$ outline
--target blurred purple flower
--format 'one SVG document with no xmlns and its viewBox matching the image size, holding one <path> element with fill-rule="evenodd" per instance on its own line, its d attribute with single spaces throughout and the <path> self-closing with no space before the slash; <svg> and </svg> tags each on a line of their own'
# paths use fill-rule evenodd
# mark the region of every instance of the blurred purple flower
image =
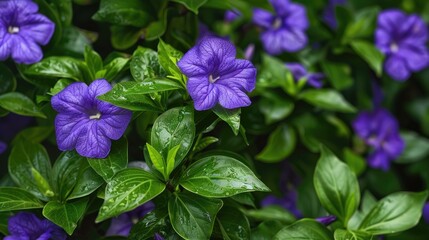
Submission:
<svg viewBox="0 0 429 240">
<path fill-rule="evenodd" d="M 180 70 L 188 77 L 187 88 L 190 95 L 194 101 L 195 110 L 207 110 L 212 108 L 219 103 L 223 108 L 232 109 L 242 107 L 249 106 L 251 102 L 245 92 L 250 92 L 255 88 L 256 78 L 256 69 L 250 61 L 235 58 L 236 50 L 233 44 L 227 40 L 214 37 L 205 37 L 186 53 L 178 63 Z"/>
<path fill-rule="evenodd" d="M 0 117 L 0 141 L 8 142 L 12 140 L 16 135 L 18 133 L 23 129 L 30 125 L 33 122 L 34 118 L 32 117 L 23 116 L 12 113 L 10 113 L 4 117 Z"/>
<path fill-rule="evenodd" d="M 295 52 L 304 48 L 308 41 L 305 32 L 309 25 L 305 7 L 299 4 L 293 3 L 289 0 L 270 0 L 271 4 L 275 10 L 275 14 L 263 9 L 257 8 L 253 10 L 253 22 L 262 28 L 264 32 L 261 35 L 261 40 L 266 51 L 268 53 L 272 55 L 276 55 L 285 51 L 290 52 Z"/>
<path fill-rule="evenodd" d="M 154 210 L 155 206 L 153 202 L 149 201 L 133 210 L 122 214 L 117 217 L 113 218 L 111 221 L 110 227 L 108 229 L 106 233 L 106 236 L 112 236 L 116 235 L 121 236 L 128 236 L 133 225 L 137 223 L 141 219 L 148 213 L 153 210 Z"/>
<path fill-rule="evenodd" d="M 8 223 L 8 230 L 10 235 L 6 236 L 3 240 L 28 240 L 33 239 L 42 240 L 46 240 L 50 239 L 55 240 L 61 240 L 66 239 L 66 235 L 64 231 L 59 227 L 46 219 L 39 219 L 35 214 L 29 213 L 21 212 L 9 218 Z"/>
<path fill-rule="evenodd" d="M 40 61 L 43 57 L 43 53 L 39 45 L 47 45 L 53 35 L 55 29 L 55 25 L 52 21 L 42 14 L 38 14 L 38 5 L 29 0 L 4 0 L 0 2 L 0 60 L 5 60 L 11 56 L 16 63 L 31 64 Z"/>
<path fill-rule="evenodd" d="M 359 137 L 364 140 L 366 144 L 372 147 L 373 151 L 368 158 L 368 163 L 371 167 L 381 169 L 385 171 L 389 169 L 391 161 L 398 157 L 404 149 L 404 143 L 399 133 L 399 127 L 396 120 L 387 110 L 380 108 L 376 108 L 375 110 L 360 113 L 353 123 L 354 130 Z"/>
<path fill-rule="evenodd" d="M 55 119 L 55 124 L 56 136 L 59 149 L 63 151 L 71 150 L 75 149 L 82 156 L 93 158 L 105 158 L 109 154 L 111 145 L 111 139 L 118 140 L 124 133 L 131 119 L 132 112 L 102 101 L 97 99 L 97 97 L 111 90 L 111 86 L 106 80 L 101 79 L 93 82 L 88 86 L 81 82 L 73 83 L 53 97 L 51 101 L 52 107 L 59 113 Z"/>
<path fill-rule="evenodd" d="M 244 57 L 245 59 L 250 61 L 253 57 L 254 52 L 255 48 L 255 45 L 253 44 L 249 44 L 246 48 L 244 53 Z"/>
<path fill-rule="evenodd" d="M 336 216 L 330 215 L 329 216 L 321 217 L 314 219 L 317 221 L 326 226 L 327 226 L 336 221 Z"/>
<path fill-rule="evenodd" d="M 345 5 L 347 1 L 348 0 L 329 0 L 329 1 L 323 12 L 323 19 L 329 27 L 330 26 L 332 29 L 336 29 L 337 27 L 337 23 L 335 13 L 335 8 L 340 5 Z"/>
<path fill-rule="evenodd" d="M 386 57 L 384 68 L 389 75 L 394 79 L 400 81 L 405 81 L 410 77 L 411 73 L 419 71 L 429 66 L 429 53 L 426 46 L 426 43 L 428 39 L 428 32 L 427 27 L 421 18 L 415 14 L 407 15 L 399 10 L 385 10 L 378 15 L 377 28 L 375 34 L 375 42 L 377 47 Z"/>
<path fill-rule="evenodd" d="M 423 218 L 428 225 L 429 223 L 429 202 L 426 202 L 423 208 L 423 214 L 422 212 Z"/>
<path fill-rule="evenodd" d="M 0 142 L 0 155 L 4 152 L 5 152 L 7 148 L 7 144 L 1 141 Z"/>
<path fill-rule="evenodd" d="M 304 66 L 298 63 L 286 63 L 285 65 L 289 70 L 292 74 L 296 82 L 303 78 L 306 78 L 306 83 L 311 86 L 317 88 L 321 88 L 323 84 L 322 79 L 323 81 L 324 75 L 321 73 L 308 73 Z"/>
<path fill-rule="evenodd" d="M 224 18 L 226 22 L 232 22 L 239 18 L 241 15 L 241 13 L 237 10 L 227 10 L 225 13 L 225 14 Z"/>
<path fill-rule="evenodd" d="M 162 237 L 163 236 L 157 233 L 155 233 L 154 238 L 154 240 L 164 240 L 164 238 Z"/>
</svg>

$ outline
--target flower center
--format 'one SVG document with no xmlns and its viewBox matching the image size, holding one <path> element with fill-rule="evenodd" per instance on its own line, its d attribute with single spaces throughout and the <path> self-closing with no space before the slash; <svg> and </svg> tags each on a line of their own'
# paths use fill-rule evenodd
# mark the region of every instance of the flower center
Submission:
<svg viewBox="0 0 429 240">
<path fill-rule="evenodd" d="M 282 24 L 282 19 L 278 17 L 276 18 L 275 19 L 272 25 L 273 28 L 276 29 L 280 28 Z"/>
<path fill-rule="evenodd" d="M 15 26 L 10 26 L 8 27 L 8 31 L 10 34 L 14 34 L 19 32 L 20 30 L 20 28 Z"/>
<path fill-rule="evenodd" d="M 220 76 L 219 76 L 215 78 L 213 78 L 213 75 L 209 75 L 209 82 L 212 83 L 216 82 L 219 78 L 220 80 Z"/>
<path fill-rule="evenodd" d="M 132 216 L 131 221 L 133 224 L 137 224 L 139 222 L 139 218 L 135 217 L 133 217 Z"/>
<path fill-rule="evenodd" d="M 94 115 L 90 115 L 89 118 L 90 119 L 97 119 L 97 120 L 101 118 L 101 113 L 99 112 Z"/>
<path fill-rule="evenodd" d="M 393 41 L 390 45 L 390 50 L 394 53 L 398 51 L 399 50 L 399 46 L 394 42 Z"/>
</svg>

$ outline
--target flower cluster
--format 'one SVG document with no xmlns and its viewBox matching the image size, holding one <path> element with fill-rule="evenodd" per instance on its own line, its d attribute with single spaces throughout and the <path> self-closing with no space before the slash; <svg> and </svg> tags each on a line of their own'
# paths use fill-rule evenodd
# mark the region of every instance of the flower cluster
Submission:
<svg viewBox="0 0 429 240">
<path fill-rule="evenodd" d="M 280 54 L 285 51 L 290 52 L 295 52 L 304 48 L 308 41 L 305 32 L 309 25 L 306 13 L 306 9 L 300 4 L 293 3 L 289 0 L 270 0 L 271 3 L 275 11 L 275 14 L 263 9 L 257 8 L 253 10 L 253 22 L 262 28 L 263 32 L 261 35 L 261 40 L 267 53 L 274 55 Z"/>
<path fill-rule="evenodd" d="M 373 148 L 373 152 L 368 157 L 368 163 L 371 167 L 384 170 L 388 170 L 390 166 L 390 162 L 398 157 L 404 149 L 404 143 L 399 134 L 399 127 L 396 119 L 386 110 L 381 108 L 377 108 L 374 110 L 360 113 L 353 123 L 354 130 L 359 137 L 365 141 L 365 143 Z"/>
<path fill-rule="evenodd" d="M 412 72 L 420 71 L 429 66 L 429 53 L 425 43 L 428 41 L 428 31 L 427 27 L 421 18 L 414 14 L 408 16 L 400 10 L 386 10 L 378 15 L 377 28 L 375 34 L 375 42 L 378 49 L 386 55 L 384 67 L 387 73 L 394 79 L 400 81 L 408 80 Z"/>
<path fill-rule="evenodd" d="M 43 55 L 40 45 L 44 46 L 44 45 L 48 44 L 55 30 L 55 24 L 45 16 L 38 13 L 38 5 L 29 0 L 4 0 L 0 2 L 0 61 L 6 60 L 10 55 L 16 63 L 31 64 L 39 61 L 42 59 Z"/>
</svg>

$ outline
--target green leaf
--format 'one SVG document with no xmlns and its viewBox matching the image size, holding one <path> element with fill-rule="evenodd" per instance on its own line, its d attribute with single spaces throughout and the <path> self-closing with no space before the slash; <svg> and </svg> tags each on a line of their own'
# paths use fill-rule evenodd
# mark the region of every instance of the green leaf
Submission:
<svg viewBox="0 0 429 240">
<path fill-rule="evenodd" d="M 119 74 L 127 68 L 129 59 L 127 58 L 118 57 L 109 62 L 104 68 L 105 72 L 106 71 L 103 77 L 105 79 L 109 81 L 113 81 Z"/>
<path fill-rule="evenodd" d="M 405 143 L 405 148 L 403 152 L 398 159 L 395 160 L 395 162 L 400 163 L 410 163 L 422 160 L 429 155 L 429 148 L 427 148 L 427 147 L 429 143 L 429 139 L 426 138 L 416 133 L 408 131 L 403 131 L 405 132 L 401 132 L 401 137 Z"/>
<path fill-rule="evenodd" d="M 356 177 L 347 165 L 339 160 L 331 151 L 324 147 L 322 147 L 322 153 L 315 170 L 314 177 L 314 184 L 317 195 L 321 203 L 326 210 L 337 217 L 345 224 L 346 224 L 358 207 L 360 200 L 360 191 L 358 182 Z"/>
<path fill-rule="evenodd" d="M 333 240 L 332 233 L 328 229 L 321 224 L 314 220 L 310 219 L 302 219 L 292 224 L 287 226 L 282 229 L 275 235 L 274 239 L 277 240 L 291 239 L 310 240 Z"/>
<path fill-rule="evenodd" d="M 13 140 L 11 145 L 14 145 L 18 142 L 23 141 L 27 141 L 33 143 L 39 143 L 41 142 L 50 136 L 54 129 L 54 127 L 52 126 L 36 126 L 38 127 L 33 127 L 27 128 L 21 131 L 17 134 Z"/>
<path fill-rule="evenodd" d="M 109 22 L 109 23 L 121 25 L 129 25 L 137 27 L 144 27 L 149 23 L 152 18 L 148 11 L 150 6 L 147 2 L 139 0 L 129 0 L 125 1 L 109 0 L 101 0 L 99 10 L 94 14 L 92 18 L 97 21 Z"/>
<path fill-rule="evenodd" d="M 399 192 L 391 194 L 380 200 L 364 218 L 359 227 L 360 230 L 376 235 L 389 234 L 406 230 L 415 226 L 419 221 L 422 214 L 423 207 L 428 195 L 428 191 L 418 193 L 406 192 Z"/>
<path fill-rule="evenodd" d="M 291 73 L 280 60 L 274 57 L 264 54 L 262 56 L 263 66 L 262 71 L 259 75 L 257 83 L 259 86 L 271 88 L 276 87 L 282 87 L 285 92 L 292 95 L 295 95 L 297 91 L 296 87 L 295 82 Z"/>
<path fill-rule="evenodd" d="M 73 58 L 67 57 L 58 57 L 54 56 L 52 57 L 48 57 L 39 62 L 32 65 L 23 72 L 27 75 L 30 75 L 46 77 L 64 78 L 68 78 L 72 79 L 76 81 L 82 81 L 84 80 L 82 72 L 82 69 L 85 68 L 84 64 L 80 61 Z"/>
<path fill-rule="evenodd" d="M 37 107 L 30 98 L 29 98 L 21 93 L 17 92 L 11 92 L 0 95 L 0 107 L 3 108 L 8 111 L 15 113 L 19 115 L 28 116 L 32 116 L 36 117 L 47 118 L 46 117 Z"/>
<path fill-rule="evenodd" d="M 196 14 L 198 14 L 198 8 L 199 8 L 204 5 L 207 1 L 208 0 L 173 0 L 171 1 L 177 2 L 182 4 L 187 8 Z"/>
<path fill-rule="evenodd" d="M 25 142 L 18 142 L 12 149 L 11 153 L 9 157 L 9 164 L 8 162 L 9 173 L 11 177 L 15 183 L 39 198 L 43 200 L 48 200 L 42 191 L 41 193 L 35 178 L 33 177 L 32 168 L 36 169 L 41 176 L 49 182 L 50 181 L 51 165 L 48 154 L 47 154 L 46 150 L 42 145 Z"/>
<path fill-rule="evenodd" d="M 158 46 L 158 52 L 159 62 L 163 68 L 164 69 L 171 75 L 176 76 L 181 76 L 182 74 L 180 70 L 177 65 L 177 61 L 182 58 L 183 54 L 183 53 L 175 49 L 170 45 L 166 43 L 160 39 Z"/>
<path fill-rule="evenodd" d="M 365 170 L 366 166 L 366 160 L 362 157 L 351 151 L 351 150 L 347 148 L 345 149 L 344 150 L 344 157 L 345 161 L 351 170 L 358 176 Z"/>
<path fill-rule="evenodd" d="M 28 192 L 21 188 L 11 187 L 0 187 L 0 212 L 7 211 L 11 211 L 28 209 L 43 208 L 43 203 L 33 195 L 29 192 Z"/>
<path fill-rule="evenodd" d="M 285 124 L 281 124 L 283 125 L 278 126 L 275 131 L 270 134 L 267 145 L 265 147 L 256 157 L 259 160 L 265 162 L 278 162 L 283 160 L 291 154 L 295 148 L 296 142 L 296 134 L 293 128 Z"/>
<path fill-rule="evenodd" d="M 146 143 L 146 144 L 151 161 L 151 162 L 156 169 L 165 176 L 164 174 L 165 172 L 165 166 L 164 168 L 165 163 L 163 158 L 159 152 L 148 143 Z"/>
<path fill-rule="evenodd" d="M 175 164 L 175 160 L 177 153 L 180 148 L 180 145 L 177 145 L 168 151 L 167 160 L 167 164 L 166 175 L 169 176 L 170 174 L 174 169 Z"/>
<path fill-rule="evenodd" d="M 150 200 L 163 192 L 166 186 L 150 173 L 147 172 L 141 169 L 134 169 L 130 168 L 119 171 L 108 183 L 106 187 L 104 203 L 101 207 L 95 222 L 100 222 L 128 211 L 132 210 Z"/>
<path fill-rule="evenodd" d="M 277 232 L 284 227 L 284 223 L 277 221 L 264 221 L 256 227 L 257 228 L 252 229 L 251 238 L 249 239 L 254 240 L 272 240 Z"/>
<path fill-rule="evenodd" d="M 14 91 L 16 87 L 16 79 L 14 75 L 10 69 L 3 64 L 0 64 L 0 94 L 1 94 Z"/>
<path fill-rule="evenodd" d="M 340 90 L 341 90 L 345 89 L 349 87 L 353 84 L 353 78 L 350 76 L 351 70 L 349 65 L 343 63 L 324 61 L 321 64 L 323 71 L 327 78 L 335 89 Z"/>
<path fill-rule="evenodd" d="M 92 50 L 90 46 L 87 45 L 85 48 L 84 57 L 85 61 L 90 73 L 91 78 L 95 80 L 96 79 L 95 76 L 97 72 L 103 69 L 103 62 L 99 54 L 93 50 Z"/>
<path fill-rule="evenodd" d="M 13 214 L 10 212 L 0 212 L 0 234 L 3 234 L 5 236 L 9 235 L 8 230 L 8 220 Z"/>
<path fill-rule="evenodd" d="M 194 112 L 192 107 L 187 106 L 185 107 L 179 107 L 168 110 L 159 116 L 154 123 L 151 134 L 151 145 L 159 152 L 160 152 L 164 159 L 167 159 L 169 150 L 178 145 L 181 145 L 177 153 L 175 161 L 175 167 L 180 164 L 187 154 L 192 146 L 194 140 L 195 132 Z"/>
<path fill-rule="evenodd" d="M 235 136 L 236 135 L 237 136 L 239 132 L 240 126 L 240 116 L 241 110 L 240 108 L 232 110 L 228 109 L 226 109 L 220 106 L 215 106 L 217 107 L 213 108 L 213 112 L 221 119 L 227 123 L 231 128 Z"/>
<path fill-rule="evenodd" d="M 79 175 L 77 178 L 76 183 L 73 189 L 73 190 L 67 198 L 68 200 L 80 198 L 84 197 L 92 193 L 97 190 L 100 186 L 104 184 L 105 182 L 102 177 L 95 172 L 89 165 L 86 165 L 83 169 L 79 169 Z"/>
<path fill-rule="evenodd" d="M 203 150 L 210 145 L 219 141 L 219 139 L 215 137 L 209 136 L 203 138 L 194 146 L 193 151 L 194 152 L 199 152 Z"/>
<path fill-rule="evenodd" d="M 100 175 L 103 179 L 107 181 L 113 177 L 117 172 L 126 168 L 128 163 L 128 142 L 124 137 L 119 140 L 113 142 L 112 147 L 110 153 L 106 158 L 102 159 L 98 159 L 88 158 L 88 163 L 96 173 Z"/>
<path fill-rule="evenodd" d="M 39 190 L 44 196 L 49 197 L 49 198 L 54 196 L 55 195 L 54 192 L 47 179 L 39 173 L 36 169 L 32 167 L 31 170 L 32 175 L 37 186 Z"/>
<path fill-rule="evenodd" d="M 250 225 L 248 220 L 245 215 L 236 208 L 228 206 L 224 206 L 220 211 L 217 216 L 217 221 L 219 225 L 223 238 L 226 239 L 235 240 L 250 239 Z"/>
<path fill-rule="evenodd" d="M 310 89 L 302 92 L 299 97 L 310 104 L 324 109 L 348 113 L 352 113 L 357 111 L 354 106 L 353 106 L 344 99 L 340 93 L 334 90 L 330 89 Z"/>
<path fill-rule="evenodd" d="M 384 55 L 372 44 L 365 41 L 352 41 L 351 45 L 355 52 L 366 61 L 373 70 L 374 70 L 378 77 L 381 77 L 383 69 L 383 67 Z"/>
<path fill-rule="evenodd" d="M 117 49 L 122 50 L 123 50 L 127 49 L 131 47 L 142 37 L 144 33 L 144 29 L 132 26 L 126 26 L 114 25 L 110 27 L 111 31 L 111 38 L 112 46 Z"/>
<path fill-rule="evenodd" d="M 155 79 L 153 78 L 158 78 L 166 76 L 166 72 L 162 67 L 159 62 L 158 55 L 154 50 L 147 48 L 138 47 L 134 53 L 130 63 L 130 70 L 133 77 L 136 81 L 142 81 L 148 78 Z"/>
<path fill-rule="evenodd" d="M 183 173 L 179 183 L 181 185 L 187 190 L 199 195 L 207 197 L 229 197 L 243 192 L 262 191 L 269 191 L 269 190 L 262 181 L 260 181 L 248 167 L 239 161 L 233 158 L 225 156 L 216 155 L 203 158 L 194 163 Z"/>
<path fill-rule="evenodd" d="M 224 203 L 219 199 L 210 199 L 188 193 L 181 193 L 179 194 L 174 194 L 170 199 L 168 203 L 168 207 L 171 223 L 175 231 L 184 239 L 209 239 L 212 232 L 216 215 Z"/>
<path fill-rule="evenodd" d="M 130 234 L 128 237 L 131 240 L 135 240 L 152 239 L 155 233 L 165 232 L 165 228 L 170 225 L 169 220 L 169 216 L 167 208 L 160 207 L 157 205 L 155 209 L 144 216 L 145 217 L 132 227 Z"/>
<path fill-rule="evenodd" d="M 370 7 L 359 11 L 356 15 L 353 22 L 349 23 L 346 28 L 345 33 L 342 40 L 342 43 L 346 43 L 351 40 L 361 38 L 373 36 L 376 23 L 376 19 L 381 8 L 377 7 Z"/>
<path fill-rule="evenodd" d="M 337 240 L 372 240 L 373 238 L 373 236 L 367 233 L 354 231 L 350 231 L 343 229 L 336 229 L 334 233 L 334 239 Z"/>
<path fill-rule="evenodd" d="M 72 11 L 72 0 L 51 0 L 51 1 L 53 5 L 56 9 L 60 19 L 64 24 L 65 25 L 69 25 L 71 24 L 73 12 Z"/>
<path fill-rule="evenodd" d="M 71 236 L 76 228 L 79 221 L 84 215 L 87 205 L 88 199 L 84 198 L 76 201 L 63 203 L 61 202 L 51 201 L 47 203 L 43 209 L 42 215 L 57 225 L 61 227 Z"/>
<path fill-rule="evenodd" d="M 275 94 L 264 94 L 264 96 L 259 103 L 259 108 L 262 114 L 264 115 L 266 124 L 271 124 L 285 118 L 290 114 L 291 114 L 294 108 L 294 103 L 291 101 L 287 99 L 282 96 L 281 97 Z"/>
<path fill-rule="evenodd" d="M 49 95 L 53 96 L 60 92 L 61 91 L 69 85 L 74 82 L 73 80 L 64 78 L 57 81 L 53 88 L 50 89 Z"/>
<path fill-rule="evenodd" d="M 289 224 L 294 222 L 296 221 L 296 217 L 291 213 L 282 207 L 280 206 L 275 205 L 271 205 L 260 209 L 248 209 L 244 210 L 244 214 L 248 216 L 250 218 L 255 219 L 261 221 L 270 220 L 274 220 L 279 221 L 285 224 Z"/>
</svg>

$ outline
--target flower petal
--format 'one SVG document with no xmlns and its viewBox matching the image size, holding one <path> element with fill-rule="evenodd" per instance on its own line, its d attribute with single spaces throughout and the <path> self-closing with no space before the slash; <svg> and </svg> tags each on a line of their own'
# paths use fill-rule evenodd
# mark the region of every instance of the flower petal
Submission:
<svg viewBox="0 0 429 240">
<path fill-rule="evenodd" d="M 193 77 L 188 79 L 187 86 L 188 91 L 191 97 L 194 101 L 194 105 L 195 109 L 201 111 L 210 109 L 214 107 L 218 103 L 218 99 L 219 93 L 217 87 L 209 82 L 208 77 L 201 77 L 197 78 Z"/>
<path fill-rule="evenodd" d="M 324 74 L 320 73 L 310 73 L 307 80 L 307 84 L 315 88 L 321 88 L 323 84 Z"/>
<path fill-rule="evenodd" d="M 110 104 L 97 99 L 97 97 L 104 94 L 108 92 L 112 89 L 112 86 L 104 79 L 100 79 L 92 82 L 87 89 L 87 93 L 88 92 L 85 96 L 85 101 L 89 106 L 86 108 L 95 110 L 98 109 L 98 111 L 100 107 L 107 104 L 109 106 L 113 106 Z"/>
<path fill-rule="evenodd" d="M 381 170 L 386 171 L 389 169 L 390 165 L 390 161 L 388 155 L 382 149 L 378 149 L 368 156 L 368 165 L 372 167 L 372 168 L 381 169 Z"/>
<path fill-rule="evenodd" d="M 270 0 L 270 2 L 274 9 L 277 14 L 281 16 L 286 16 L 290 11 L 290 4 L 291 4 L 289 0 Z"/>
<path fill-rule="evenodd" d="M 219 104 L 223 107 L 228 109 L 232 109 L 249 106 L 251 102 L 249 98 L 243 91 L 236 87 L 226 87 L 220 84 L 217 84 L 216 87 L 218 88 L 219 94 Z"/>
<path fill-rule="evenodd" d="M 266 10 L 258 8 L 255 8 L 253 11 L 253 15 L 252 19 L 255 24 L 261 27 L 266 28 L 271 28 L 273 22 L 275 17 L 272 13 Z"/>
<path fill-rule="evenodd" d="M 102 129 L 98 126 L 99 122 L 97 121 L 89 121 L 87 127 L 84 129 L 87 131 L 83 131 L 80 135 L 77 140 L 76 147 L 76 151 L 82 156 L 92 158 L 103 158 L 107 157 L 110 151 L 111 145 L 111 140 L 107 137 Z"/>
<path fill-rule="evenodd" d="M 192 48 L 179 60 L 177 64 L 180 69 L 188 78 L 190 77 L 194 77 L 198 76 L 205 75 L 208 73 L 207 67 L 204 62 L 201 62 L 198 51 L 198 47 L 196 46 Z"/>
<path fill-rule="evenodd" d="M 41 49 L 40 46 L 35 43 L 32 39 L 28 39 L 24 36 L 22 36 L 18 34 L 17 33 L 14 37 L 14 45 L 11 46 L 11 54 L 13 59 L 16 63 L 25 64 L 32 64 L 38 62 L 43 58 L 43 54 Z"/>
<path fill-rule="evenodd" d="M 376 46 L 382 53 L 386 54 L 391 52 L 390 45 L 392 42 L 392 37 L 386 30 L 379 28 L 378 28 L 375 33 L 375 42 Z"/>
<path fill-rule="evenodd" d="M 395 55 L 391 55 L 393 56 L 388 57 L 386 62 L 385 63 L 384 67 L 387 73 L 394 79 L 400 81 L 404 81 L 408 79 L 410 77 L 411 73 L 409 69 L 408 70 L 407 65 L 403 58 L 400 57 Z"/>
<path fill-rule="evenodd" d="M 7 1 L 0 1 L 0 13 L 5 12 L 18 12 L 19 14 L 24 15 L 38 12 L 38 5 L 30 0 L 11 0 Z"/>
<path fill-rule="evenodd" d="M 420 71 L 429 66 L 429 53 L 425 45 L 417 46 L 419 45 L 411 44 L 413 45 L 402 46 L 402 44 L 397 54 L 397 55 L 402 57 L 402 59 L 404 59 L 408 69 L 415 72 Z"/>
<path fill-rule="evenodd" d="M 395 132 L 396 133 L 392 133 L 387 139 L 385 139 L 382 145 L 384 150 L 391 158 L 395 158 L 399 156 L 403 151 L 405 147 L 405 143 L 404 142 L 400 136 L 399 133 Z"/>
<path fill-rule="evenodd" d="M 401 24 L 399 31 L 409 38 L 411 41 L 411 38 L 414 44 L 418 44 L 419 43 L 424 45 L 428 39 L 428 30 L 426 25 L 422 19 L 417 15 L 414 14 L 407 17 L 406 21 Z"/>
<path fill-rule="evenodd" d="M 110 225 L 106 233 L 106 236 L 128 236 L 133 225 L 132 219 L 130 219 L 128 215 L 126 213 L 122 214 L 117 217 L 112 218 Z"/>
<path fill-rule="evenodd" d="M 58 148 L 63 151 L 72 150 L 75 148 L 78 139 L 81 135 L 87 131 L 88 126 L 90 119 L 86 115 L 77 113 L 75 114 L 65 114 L 59 113 L 55 119 L 56 141 L 57 139 Z"/>
<path fill-rule="evenodd" d="M 19 34 L 26 38 L 33 39 L 37 44 L 45 45 L 49 42 L 53 35 L 55 28 L 55 24 L 49 19 L 43 15 L 39 14 L 34 14 L 30 15 L 26 15 L 24 19 L 19 22 L 20 26 L 20 30 Z"/>
<path fill-rule="evenodd" d="M 249 92 L 253 91 L 255 87 L 256 81 L 256 69 L 250 61 L 246 60 L 236 59 L 238 60 L 234 60 L 233 64 L 228 64 L 227 66 L 223 66 L 219 69 L 220 73 L 220 79 L 214 84 L 221 84 L 225 86 L 232 87 L 236 87 L 244 91 L 245 90 Z"/>
<path fill-rule="evenodd" d="M 84 83 L 80 82 L 76 82 L 71 84 L 54 96 L 52 97 L 51 102 L 52 107 L 58 112 L 61 113 L 75 114 L 76 113 L 86 113 L 88 107 L 86 102 L 87 96 L 87 92 L 88 86 Z"/>
<path fill-rule="evenodd" d="M 307 42 L 307 37 L 303 31 L 299 30 L 292 29 L 289 31 L 281 31 L 282 46 L 284 50 L 285 50 L 289 52 L 295 52 L 300 50 L 306 46 Z"/>
<path fill-rule="evenodd" d="M 286 63 L 285 65 L 290 72 L 291 72 L 293 76 L 295 81 L 297 81 L 306 75 L 307 75 L 307 71 L 303 65 L 298 63 Z"/>
<path fill-rule="evenodd" d="M 268 30 L 261 34 L 261 40 L 263 44 L 263 46 L 266 52 L 272 55 L 277 55 L 283 52 L 283 45 L 281 35 L 279 30 Z"/>
<path fill-rule="evenodd" d="M 41 228 L 43 227 L 41 221 L 36 215 L 29 213 L 23 212 L 21 212 L 9 218 L 8 223 L 8 229 L 9 233 L 13 236 L 19 236 L 24 238 L 27 237 L 33 238 L 34 237 L 34 233 L 40 233 Z"/>
<path fill-rule="evenodd" d="M 127 128 L 132 116 L 132 112 L 124 109 L 119 108 L 115 106 L 111 105 L 111 109 L 109 111 L 113 112 L 113 114 L 105 114 L 103 110 L 103 112 L 99 121 L 98 119 L 98 126 L 103 130 L 105 135 L 111 139 L 116 140 L 118 140 L 124 133 Z"/>
<path fill-rule="evenodd" d="M 2 34 L 1 27 L 0 28 L 0 61 L 4 61 L 4 60 L 8 59 L 11 54 L 12 48 L 15 44 L 15 37 L 10 35 L 6 33 Z"/>
<path fill-rule="evenodd" d="M 386 10 L 382 12 L 378 15 L 377 23 L 378 27 L 383 29 L 390 33 L 392 33 L 398 25 L 399 26 L 406 20 L 406 16 L 405 15 L 402 11 L 394 9 L 395 10 Z"/>
<path fill-rule="evenodd" d="M 296 29 L 302 30 L 306 30 L 308 28 L 309 24 L 305 7 L 299 4 L 291 3 L 288 6 L 288 11 L 289 13 L 286 19 L 286 24 L 290 27 Z"/>
<path fill-rule="evenodd" d="M 218 63 L 225 63 L 231 61 L 235 58 L 236 54 L 236 50 L 234 45 L 228 40 L 216 37 L 205 37 L 199 42 L 198 47 L 198 55 L 201 61 L 209 66 L 214 66 Z"/>
<path fill-rule="evenodd" d="M 372 118 L 370 113 L 368 112 L 361 112 L 353 122 L 352 125 L 355 133 L 362 139 L 366 139 L 370 137 L 371 133 L 371 126 L 372 125 L 368 124 L 372 122 Z"/>
</svg>

